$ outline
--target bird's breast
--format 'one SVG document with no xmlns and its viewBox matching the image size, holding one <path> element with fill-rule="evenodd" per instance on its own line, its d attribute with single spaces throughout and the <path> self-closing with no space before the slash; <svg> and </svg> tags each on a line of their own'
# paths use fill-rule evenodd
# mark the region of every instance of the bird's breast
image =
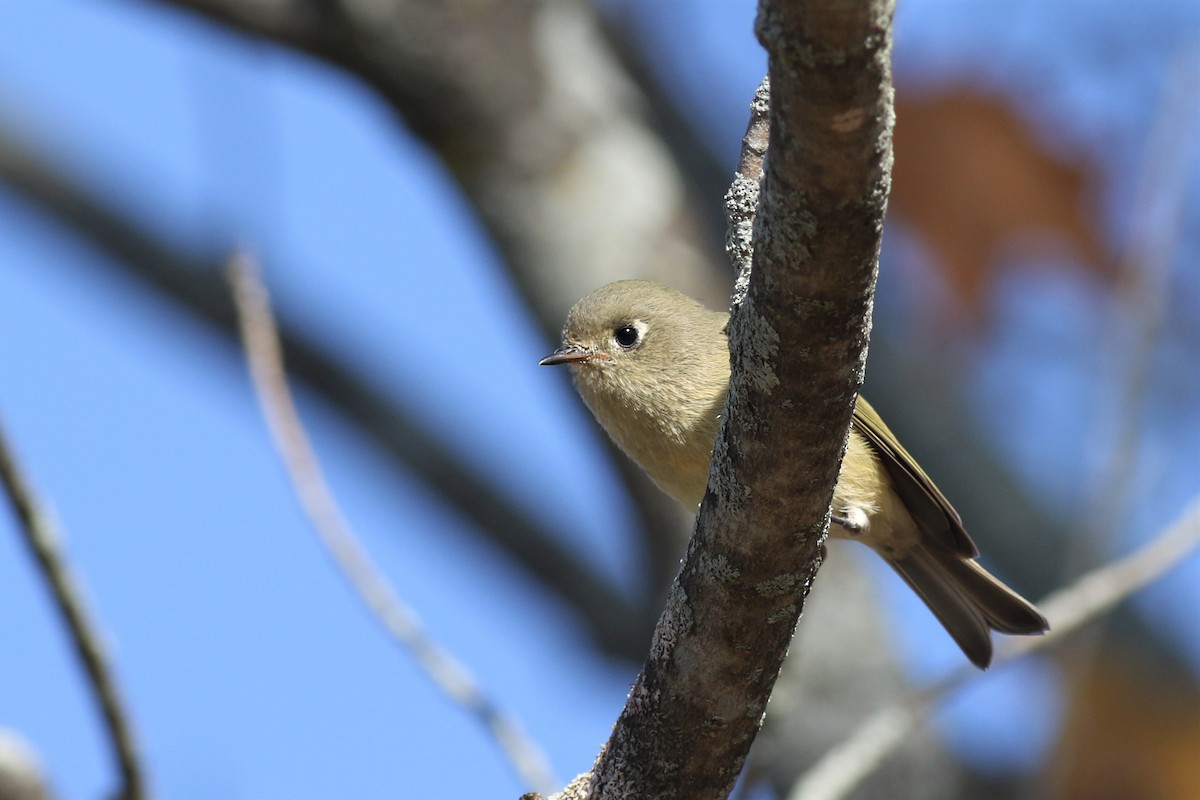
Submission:
<svg viewBox="0 0 1200 800">
<path fill-rule="evenodd" d="M 713 443 L 719 422 L 721 405 L 711 399 L 706 403 L 689 402 L 668 392 L 645 395 L 590 381 L 578 380 L 578 389 L 590 411 L 616 444 L 666 492 L 686 506 L 693 507 L 702 500 L 706 487 Z"/>
</svg>

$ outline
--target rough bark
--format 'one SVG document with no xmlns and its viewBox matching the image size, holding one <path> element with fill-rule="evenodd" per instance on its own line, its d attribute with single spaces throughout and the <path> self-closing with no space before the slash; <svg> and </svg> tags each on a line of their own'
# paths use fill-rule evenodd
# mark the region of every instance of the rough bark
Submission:
<svg viewBox="0 0 1200 800">
<path fill-rule="evenodd" d="M 754 227 L 753 270 L 735 296 L 730 329 L 733 372 L 724 420 L 717 439 L 709 487 L 685 561 L 657 626 L 650 654 L 610 738 L 591 773 L 576 780 L 567 791 L 596 798 L 725 798 L 732 788 L 753 740 L 821 556 L 833 489 L 864 364 L 876 268 L 891 165 L 890 2 L 794 4 L 767 0 L 760 5 L 757 32 L 770 57 L 770 142 Z"/>
</svg>

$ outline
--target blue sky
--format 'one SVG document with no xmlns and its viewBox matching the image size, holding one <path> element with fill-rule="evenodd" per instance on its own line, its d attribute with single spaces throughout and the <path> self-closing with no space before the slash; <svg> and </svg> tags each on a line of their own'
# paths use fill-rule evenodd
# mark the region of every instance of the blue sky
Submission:
<svg viewBox="0 0 1200 800">
<path fill-rule="evenodd" d="M 0 197 L 0 329 L 4 418 L 11 437 L 64 524 L 71 556 L 110 635 L 117 668 L 162 797 L 338 797 L 516 795 L 520 787 L 473 722 L 449 707 L 361 612 L 303 524 L 268 442 L 236 352 L 160 304 L 87 264 L 99 256 L 5 194 Z M 380 102 L 345 78 L 311 62 L 221 36 L 181 15 L 127 3 L 50 3 L 2 9 L 5 104 L 46 154 L 86 176 L 109 196 L 188 244 L 216 230 L 254 244 L 285 312 L 318 330 L 390 392 L 419 404 L 428 423 L 486 462 L 526 503 L 551 517 L 588 515 L 581 491 L 559 487 L 574 508 L 539 503 L 538 486 L 520 476 L 588 461 L 589 444 L 555 431 L 584 422 L 566 387 L 535 365 L 546 346 L 518 306 L 485 242 L 433 160 L 399 130 Z M 553 752 L 559 772 L 589 763 L 620 706 L 630 674 L 587 654 L 571 618 L 463 529 L 463 521 L 425 496 L 320 405 L 300 402 L 338 495 L 375 555 L 442 641 L 460 655 Z M 1 638 L 23 657 L 2 659 L 2 721 L 35 743 L 64 797 L 97 797 L 112 786 L 99 731 L 66 645 L 5 517 L 0 582 L 9 596 Z M 623 543 L 603 532 L 613 521 L 595 513 L 585 546 L 617 573 Z M 508 425 L 473 411 L 475 398 L 496 395 L 500 383 L 505 408 L 540 410 Z M 488 360 L 464 356 L 462 345 L 491 330 L 505 338 Z M 560 709 L 571 707 L 575 725 L 560 725 Z M 605 508 L 621 507 L 615 485 Z M 71 58 L 44 58 L 49 46 Z"/>
</svg>

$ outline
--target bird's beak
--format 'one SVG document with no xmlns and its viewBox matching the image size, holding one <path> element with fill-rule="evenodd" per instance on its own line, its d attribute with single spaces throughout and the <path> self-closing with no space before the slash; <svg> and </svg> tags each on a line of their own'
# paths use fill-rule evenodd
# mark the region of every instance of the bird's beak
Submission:
<svg viewBox="0 0 1200 800">
<path fill-rule="evenodd" d="M 611 360 L 611 357 L 604 353 L 590 351 L 578 345 L 564 345 L 560 349 L 540 360 L 539 365 L 548 366 L 553 365 L 586 363 L 595 360 Z"/>
</svg>

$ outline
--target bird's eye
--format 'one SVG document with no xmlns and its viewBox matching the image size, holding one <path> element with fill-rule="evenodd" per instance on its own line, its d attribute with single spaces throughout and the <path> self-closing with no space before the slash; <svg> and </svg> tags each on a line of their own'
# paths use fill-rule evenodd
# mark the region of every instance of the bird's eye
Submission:
<svg viewBox="0 0 1200 800">
<path fill-rule="evenodd" d="M 614 337 L 618 345 L 627 349 L 633 347 L 638 343 L 640 336 L 638 329 L 631 325 L 625 325 L 614 330 Z"/>
</svg>

